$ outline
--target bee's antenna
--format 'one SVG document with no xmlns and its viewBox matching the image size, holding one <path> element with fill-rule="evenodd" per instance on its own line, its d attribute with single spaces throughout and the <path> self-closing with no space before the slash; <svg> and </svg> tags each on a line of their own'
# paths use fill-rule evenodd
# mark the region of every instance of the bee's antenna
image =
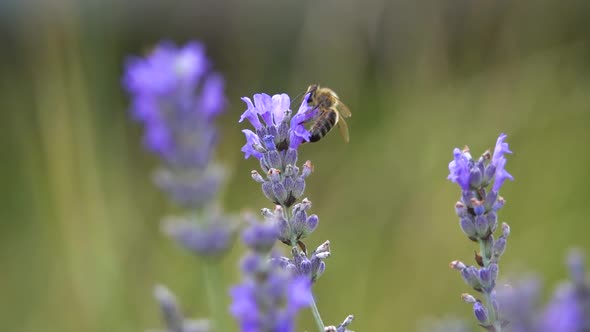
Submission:
<svg viewBox="0 0 590 332">
<path fill-rule="evenodd" d="M 298 100 L 302 98 L 305 94 L 305 92 L 301 92 L 303 93 L 300 93 L 294 98 L 291 100 Z M 300 103 L 303 101 L 301 100 L 298 102 Z"/>
</svg>

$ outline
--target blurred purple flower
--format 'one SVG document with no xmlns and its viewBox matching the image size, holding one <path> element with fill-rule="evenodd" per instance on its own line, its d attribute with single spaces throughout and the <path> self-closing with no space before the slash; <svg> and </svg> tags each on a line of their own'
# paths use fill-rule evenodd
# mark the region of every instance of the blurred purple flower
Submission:
<svg viewBox="0 0 590 332">
<path fill-rule="evenodd" d="M 183 247 L 194 253 L 204 256 L 213 257 L 225 253 L 231 244 L 234 230 L 230 219 L 216 211 L 207 211 L 203 212 L 202 220 L 195 220 L 183 217 L 170 217 L 164 220 L 163 225 L 163 231 Z"/>
<path fill-rule="evenodd" d="M 143 124 L 145 131 L 144 142 L 147 149 L 159 156 L 163 160 L 163 165 L 156 175 L 156 184 L 176 202 L 183 206 L 194 208 L 201 207 L 217 193 L 223 174 L 221 167 L 212 163 L 212 154 L 216 146 L 217 130 L 213 122 L 225 106 L 224 83 L 220 75 L 210 71 L 210 64 L 205 54 L 203 45 L 197 42 L 191 42 L 180 48 L 169 42 L 160 42 L 147 57 L 130 57 L 126 62 L 123 83 L 131 98 L 131 111 L 134 118 Z"/>
<path fill-rule="evenodd" d="M 590 288 L 586 280 L 586 275 L 584 258 L 582 254 L 579 250 L 574 249 L 570 253 L 567 260 L 570 276 L 570 280 L 560 285 L 556 290 L 553 297 L 545 309 L 541 322 L 543 327 L 542 332 L 584 332 L 590 330 Z"/>
<path fill-rule="evenodd" d="M 216 132 L 212 122 L 225 106 L 224 83 L 220 75 L 209 71 L 209 62 L 204 53 L 204 48 L 200 43 L 192 42 L 180 48 L 169 42 L 162 42 L 146 57 L 130 57 L 126 63 L 123 83 L 132 98 L 132 115 L 146 127 L 144 141 L 148 149 L 161 157 L 165 163 L 175 167 L 205 167 L 209 161 L 211 152 L 215 144 Z"/>
<path fill-rule="evenodd" d="M 145 130 L 144 142 L 148 149 L 160 157 L 162 163 L 154 176 L 154 182 L 174 202 L 190 211 L 191 217 L 178 217 L 173 221 L 167 220 L 164 225 L 165 232 L 184 247 L 195 253 L 206 255 L 217 255 L 229 247 L 233 229 L 229 222 L 231 218 L 223 216 L 213 208 L 206 209 L 217 195 L 225 174 L 224 169 L 212 161 L 212 155 L 216 146 L 217 132 L 214 122 L 225 106 L 224 81 L 220 75 L 211 71 L 210 60 L 206 57 L 204 46 L 197 42 L 191 42 L 179 47 L 170 42 L 161 42 L 145 57 L 132 56 L 126 61 L 123 83 L 131 98 L 131 110 L 133 117 L 143 125 Z M 198 218 L 194 217 L 195 211 L 199 211 Z"/>
<path fill-rule="evenodd" d="M 584 316 L 584 312 L 575 289 L 571 284 L 567 283 L 559 286 L 556 291 L 552 299 L 543 314 L 541 324 L 542 326 L 541 331 L 546 332 L 580 332 L 585 331 L 583 328 Z"/>
</svg>

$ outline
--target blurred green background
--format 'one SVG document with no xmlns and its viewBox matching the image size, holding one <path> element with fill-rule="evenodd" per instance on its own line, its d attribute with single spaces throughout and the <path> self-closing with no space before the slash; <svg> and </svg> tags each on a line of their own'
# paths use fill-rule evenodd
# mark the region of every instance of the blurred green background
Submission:
<svg viewBox="0 0 590 332">
<path fill-rule="evenodd" d="M 158 309 L 151 296 L 154 283 L 166 283 L 179 297 L 190 317 L 208 315 L 199 262 L 159 232 L 159 218 L 172 208 L 149 180 L 158 160 L 140 147 L 141 128 L 127 116 L 128 101 L 119 84 L 125 55 L 142 53 L 163 38 L 181 43 L 195 38 L 204 42 L 217 70 L 225 74 L 230 106 L 220 121 L 222 136 L 218 158 L 231 169 L 222 198 L 226 209 L 236 212 L 270 206 L 248 174 L 258 163 L 244 159 L 239 150 L 244 141 L 237 120 L 245 107 L 239 98 L 258 92 L 299 94 L 313 81 L 333 88 L 354 113 L 350 120 L 351 142 L 345 145 L 335 133 L 320 143 L 302 147 L 302 157 L 316 164 L 306 192 L 321 223 L 307 245 L 313 247 L 330 238 L 333 254 L 316 289 L 319 307 L 326 323 L 337 324 L 349 313 L 355 313 L 355 331 L 414 331 L 420 318 L 450 314 L 471 319 L 471 310 L 458 296 L 469 289 L 447 265 L 453 259 L 470 261 L 475 247 L 460 231 L 453 208 L 459 194 L 458 187 L 446 180 L 452 148 L 469 144 L 475 156 L 492 147 L 499 132 L 507 132 L 513 153 L 506 165 L 517 181 L 505 184 L 502 196 L 508 201 L 499 218 L 510 223 L 512 231 L 501 272 L 539 271 L 547 285 L 566 277 L 562 261 L 568 247 L 577 246 L 589 251 L 587 198 L 590 194 L 589 150 L 590 134 L 590 1 L 506 0 L 389 1 L 307 0 L 143 1 L 62 1 L 3 1 L 0 5 L 0 140 L 1 152 L 0 193 L 0 330 L 66 332 L 138 331 L 161 326 Z M 223 263 L 223 281 L 232 284 L 238 279 L 236 263 L 243 248 L 237 244 Z M 303 312 L 298 331 L 314 330 L 310 312 Z"/>
</svg>

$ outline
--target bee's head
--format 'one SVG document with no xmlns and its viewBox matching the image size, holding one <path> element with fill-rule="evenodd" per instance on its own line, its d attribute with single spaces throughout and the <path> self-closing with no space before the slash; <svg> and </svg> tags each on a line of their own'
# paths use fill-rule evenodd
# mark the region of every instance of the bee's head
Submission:
<svg viewBox="0 0 590 332">
<path fill-rule="evenodd" d="M 313 84 L 308 87 L 306 94 L 308 94 L 310 95 L 310 99 L 312 99 L 319 87 L 317 84 Z"/>
</svg>

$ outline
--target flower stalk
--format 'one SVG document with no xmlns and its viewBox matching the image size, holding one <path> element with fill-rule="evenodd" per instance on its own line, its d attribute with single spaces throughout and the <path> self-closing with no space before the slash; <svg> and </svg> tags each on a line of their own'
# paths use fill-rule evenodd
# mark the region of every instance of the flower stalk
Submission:
<svg viewBox="0 0 590 332">
<path fill-rule="evenodd" d="M 458 184 L 461 189 L 461 198 L 455 205 L 455 211 L 459 219 L 459 224 L 462 230 L 469 239 L 479 244 L 479 252 L 475 254 L 475 265 L 467 265 L 460 261 L 451 262 L 450 267 L 460 272 L 461 276 L 466 283 L 483 297 L 482 301 L 469 294 L 463 294 L 462 299 L 466 302 L 472 304 L 474 314 L 480 325 L 490 331 L 501 332 L 508 321 L 500 315 L 500 310 L 495 288 L 499 270 L 499 261 L 505 250 L 507 239 L 510 233 L 509 224 L 503 223 L 501 227 L 501 235 L 497 238 L 493 237 L 498 227 L 497 214 L 504 204 L 504 200 L 499 194 L 499 190 L 506 179 L 514 180 L 512 176 L 505 169 L 506 159 L 504 155 L 512 153 L 509 149 L 508 143 L 503 142 L 507 135 L 501 134 L 497 141 L 493 154 L 487 151 L 477 160 L 473 160 L 468 148 L 453 150 L 454 158 L 449 164 L 449 174 L 448 179 Z"/>
<path fill-rule="evenodd" d="M 309 95 L 305 95 L 296 113 L 290 109 L 291 102 L 289 96 L 285 94 L 270 95 L 264 94 L 255 94 L 253 100 L 247 97 L 242 98 L 248 107 L 240 118 L 240 122 L 247 119 L 255 130 L 246 129 L 242 131 L 246 138 L 246 143 L 242 148 L 245 158 L 254 157 L 259 160 L 261 171 L 251 170 L 251 178 L 261 185 L 262 193 L 275 205 L 274 209 L 263 208 L 261 212 L 266 224 L 276 227 L 276 239 L 291 249 L 291 258 L 271 254 L 270 259 L 271 264 L 279 268 L 295 278 L 305 280 L 309 287 L 308 301 L 306 305 L 310 307 L 319 332 L 325 332 L 326 328 L 310 288 L 324 272 L 326 266 L 324 260 L 330 256 L 329 241 L 326 241 L 309 254 L 305 241 L 319 225 L 319 216 L 309 213 L 313 203 L 303 196 L 307 179 L 313 171 L 313 164 L 308 160 L 298 168 L 299 148 L 303 142 L 309 142 L 311 135 L 304 125 L 316 116 L 318 109 L 308 104 Z M 352 320 L 352 316 L 337 328 L 337 332 L 344 332 Z M 255 331 L 270 332 L 276 331 L 262 329 Z M 243 321 L 243 317 L 236 313 L 237 318 Z M 234 297 L 234 303 L 239 300 Z"/>
</svg>

